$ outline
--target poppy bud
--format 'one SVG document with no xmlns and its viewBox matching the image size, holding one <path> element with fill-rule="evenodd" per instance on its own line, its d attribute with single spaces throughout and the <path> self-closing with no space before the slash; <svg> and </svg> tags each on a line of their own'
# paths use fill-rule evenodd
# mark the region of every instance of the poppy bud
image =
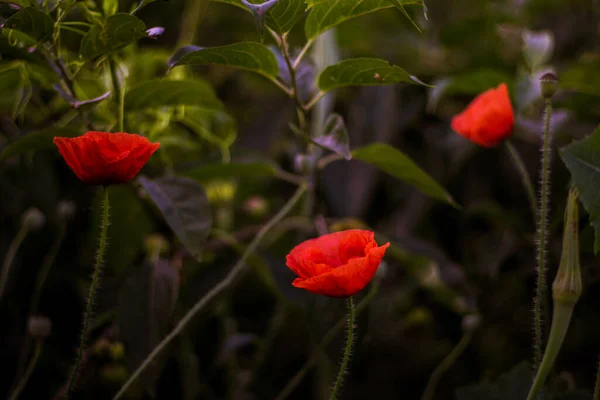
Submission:
<svg viewBox="0 0 600 400">
<path fill-rule="evenodd" d="M 70 219 L 74 216 L 76 209 L 75 203 L 71 201 L 60 201 L 57 206 L 57 213 L 61 219 L 65 220 L 69 220 Z"/>
<path fill-rule="evenodd" d="M 30 316 L 28 322 L 28 332 L 31 337 L 38 339 L 43 339 L 47 337 L 51 334 L 52 326 L 52 322 L 49 318 L 41 316 Z"/>
<path fill-rule="evenodd" d="M 558 83 L 556 75 L 552 73 L 545 73 L 540 79 L 540 83 L 542 96 L 546 99 L 551 99 L 556 92 L 558 88 Z"/>
<path fill-rule="evenodd" d="M 579 247 L 578 204 L 578 194 L 576 190 L 572 189 L 569 193 L 567 207 L 565 213 L 565 221 L 563 237 L 563 245 L 561 261 L 556 277 L 553 283 L 553 298 L 557 301 L 565 303 L 576 303 L 582 292 L 582 281 L 580 267 Z"/>
<path fill-rule="evenodd" d="M 21 222 L 23 227 L 29 231 L 34 231 L 40 229 L 44 224 L 46 220 L 45 216 L 39 209 L 35 208 L 29 208 L 22 216 Z"/>
</svg>

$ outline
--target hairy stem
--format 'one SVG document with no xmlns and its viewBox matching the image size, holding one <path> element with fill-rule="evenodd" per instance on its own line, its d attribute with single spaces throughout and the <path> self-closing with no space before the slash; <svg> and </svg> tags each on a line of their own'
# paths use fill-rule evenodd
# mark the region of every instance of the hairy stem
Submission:
<svg viewBox="0 0 600 400">
<path fill-rule="evenodd" d="M 471 341 L 473 334 L 473 330 L 467 330 L 457 344 L 435 369 L 431 375 L 425 390 L 420 400 L 429 400 L 433 399 L 435 391 L 444 373 L 448 371 L 468 346 Z"/>
<path fill-rule="evenodd" d="M 27 226 L 25 224 L 21 224 L 21 226 L 15 237 L 10 245 L 6 254 L 4 260 L 0 274 L 0 300 L 2 299 L 14 260 L 18 251 L 26 236 L 27 236 L 28 230 Z"/>
<path fill-rule="evenodd" d="M 103 264 L 103 260 L 107 245 L 107 234 L 109 223 L 109 197 L 108 188 L 103 188 L 102 218 L 100 230 L 100 235 L 99 246 L 91 284 L 89 291 L 85 313 L 83 319 L 83 326 L 76 358 L 63 399 L 67 399 L 71 394 L 75 387 L 86 346 L 90 324 L 90 320 L 92 315 L 95 302 L 95 297 L 100 281 L 100 277 Z"/>
<path fill-rule="evenodd" d="M 174 328 L 152 351 L 140 365 L 132 374 L 112 400 L 120 399 L 140 375 L 152 362 L 185 328 L 194 317 L 201 311 L 213 300 L 232 286 L 241 276 L 246 269 L 246 261 L 254 252 L 266 234 L 280 221 L 288 214 L 302 197 L 306 189 L 306 185 L 301 185 L 289 201 L 285 205 L 256 235 L 248 246 L 243 254 L 226 277 L 196 303 L 183 317 Z"/>
<path fill-rule="evenodd" d="M 538 218 L 537 253 L 537 282 L 536 293 L 534 303 L 534 358 L 533 363 L 534 371 L 537 371 L 541 361 L 543 337 L 543 317 L 546 312 L 547 303 L 546 262 L 547 232 L 547 223 L 549 211 L 549 202 L 551 167 L 550 169 L 551 157 L 551 142 L 550 121 L 552 110 L 552 106 L 551 102 L 548 98 L 546 101 L 545 113 L 544 134 L 542 151 L 541 183 Z"/>
<path fill-rule="evenodd" d="M 547 377 L 552 368 L 561 347 L 569 326 L 575 303 L 573 302 L 568 303 L 557 301 L 555 303 L 551 328 L 549 337 L 543 359 L 538 369 L 533 383 L 527 398 L 527 400 L 534 400 L 543 387 Z"/>
<path fill-rule="evenodd" d="M 23 376 L 14 390 L 9 399 L 10 400 L 17 400 L 25 387 L 29 379 L 39 360 L 43 345 L 43 341 L 38 339 L 35 348 L 34 353 L 26 370 Z"/>
<path fill-rule="evenodd" d="M 345 375 L 347 374 L 348 368 L 348 363 L 352 352 L 355 339 L 354 331 L 355 319 L 355 310 L 353 298 L 350 296 L 347 300 L 348 309 L 347 330 L 347 339 L 344 353 L 341 365 L 332 391 L 330 396 L 330 400 L 334 400 L 338 399 L 339 393 L 343 383 Z"/>
</svg>

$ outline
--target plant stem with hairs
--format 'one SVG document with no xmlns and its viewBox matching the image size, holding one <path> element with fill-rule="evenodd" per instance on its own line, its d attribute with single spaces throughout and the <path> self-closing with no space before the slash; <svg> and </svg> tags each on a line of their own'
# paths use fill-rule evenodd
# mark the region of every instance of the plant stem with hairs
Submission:
<svg viewBox="0 0 600 400">
<path fill-rule="evenodd" d="M 550 121 L 552 110 L 551 100 L 547 97 L 546 102 L 543 144 L 541 152 L 541 183 L 538 216 L 537 249 L 537 284 L 534 302 L 534 371 L 537 371 L 541 361 L 543 336 L 543 318 L 547 302 L 546 263 L 547 241 L 547 227 L 550 203 L 549 197 L 550 193 L 551 175 L 551 156 L 552 158 Z"/>
<path fill-rule="evenodd" d="M 350 357 L 352 353 L 353 347 L 355 340 L 354 328 L 355 322 L 355 308 L 353 298 L 349 297 L 347 300 L 348 309 L 347 330 L 347 339 L 344 353 L 339 371 L 330 396 L 330 400 L 337 400 L 340 393 L 340 389 L 343 384 L 344 378 L 348 371 L 348 365 Z"/>
<path fill-rule="evenodd" d="M 68 399 L 75 387 L 86 346 L 90 324 L 90 320 L 94 310 L 96 292 L 99 286 L 102 267 L 107 244 L 107 234 L 109 223 L 109 213 L 110 209 L 108 188 L 104 186 L 103 190 L 102 213 L 102 217 L 100 229 L 100 233 L 99 246 L 91 284 L 89 291 L 85 313 L 83 317 L 83 326 L 81 334 L 80 341 L 76 357 L 75 363 L 71 372 L 66 391 L 62 399 Z"/>
<path fill-rule="evenodd" d="M 244 253 L 226 277 L 196 303 L 183 317 L 169 334 L 158 344 L 133 373 L 113 398 L 113 400 L 117 400 L 122 397 L 141 374 L 152 362 L 187 326 L 200 311 L 204 310 L 208 304 L 234 285 L 243 275 L 246 270 L 246 260 L 253 254 L 264 237 L 277 223 L 287 216 L 302 197 L 306 190 L 306 185 L 304 184 L 298 188 L 293 196 L 275 216 L 259 231 L 251 242 L 247 247 Z"/>
</svg>

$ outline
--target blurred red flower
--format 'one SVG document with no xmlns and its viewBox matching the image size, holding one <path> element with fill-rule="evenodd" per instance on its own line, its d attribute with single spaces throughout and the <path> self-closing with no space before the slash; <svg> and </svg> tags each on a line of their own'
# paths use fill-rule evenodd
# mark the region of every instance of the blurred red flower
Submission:
<svg viewBox="0 0 600 400">
<path fill-rule="evenodd" d="M 389 244 L 378 246 L 374 239 L 374 233 L 367 230 L 347 230 L 326 235 L 305 241 L 294 248 L 286 257 L 286 265 L 300 277 L 292 281 L 295 287 L 302 288 L 314 293 L 334 297 L 349 297 L 362 290 L 371 280 L 376 272 Z"/>
<path fill-rule="evenodd" d="M 514 115 L 509 96 L 506 84 L 502 83 L 496 88 L 490 89 L 482 93 L 473 100 L 464 111 L 453 118 L 451 123 L 452 129 L 464 137 L 484 147 L 491 147 L 495 146 L 511 135 L 514 123 Z"/>
<path fill-rule="evenodd" d="M 80 180 L 87 184 L 104 185 L 125 183 L 133 179 L 146 163 L 154 152 L 160 147 L 160 143 L 151 143 L 145 138 L 136 134 L 97 132 L 91 131 L 79 137 L 71 138 L 55 137 L 54 142 L 66 162 Z"/>
</svg>

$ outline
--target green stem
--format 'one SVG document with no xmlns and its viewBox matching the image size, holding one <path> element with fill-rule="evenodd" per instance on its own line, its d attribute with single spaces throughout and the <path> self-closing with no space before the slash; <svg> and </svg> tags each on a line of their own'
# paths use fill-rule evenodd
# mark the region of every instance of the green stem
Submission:
<svg viewBox="0 0 600 400">
<path fill-rule="evenodd" d="M 112 400 L 120 399 L 140 375 L 165 348 L 184 330 L 190 321 L 214 299 L 229 288 L 236 283 L 246 269 L 246 261 L 254 252 L 266 234 L 293 209 L 296 204 L 302 197 L 306 189 L 306 185 L 301 185 L 289 201 L 285 205 L 256 235 L 248 246 L 243 254 L 226 277 L 196 303 L 183 317 L 174 328 L 152 351 L 140 365 L 132 374 Z"/>
<path fill-rule="evenodd" d="M 312 366 L 318 361 L 320 352 L 328 346 L 331 341 L 335 338 L 337 334 L 343 327 L 346 322 L 344 318 L 331 328 L 324 337 L 322 341 L 313 352 L 311 356 L 304 365 L 281 391 L 275 400 L 285 400 L 302 381 L 304 377 Z M 356 315 L 360 314 L 368 305 L 375 296 L 378 290 L 378 285 L 375 281 L 371 286 L 370 290 L 367 294 L 356 307 Z"/>
<path fill-rule="evenodd" d="M 547 98 L 545 113 L 544 133 L 542 153 L 541 186 L 539 208 L 537 247 L 537 260 L 538 264 L 537 273 L 537 284 L 534 305 L 534 372 L 539 367 L 542 353 L 543 333 L 542 325 L 547 302 L 546 263 L 547 231 L 547 223 L 549 211 L 549 202 L 550 180 L 551 170 L 550 166 L 551 158 L 551 143 L 550 120 L 552 109 L 551 101 Z"/>
<path fill-rule="evenodd" d="M 537 202 L 534 188 L 524 163 L 522 158 L 519 154 L 516 149 L 511 142 L 507 140 L 505 143 L 507 151 L 521 179 L 522 185 L 526 192 L 529 202 L 530 207 L 534 221 L 537 214 Z"/>
<path fill-rule="evenodd" d="M 593 400 L 600 400 L 600 362 L 599 360 L 596 378 L 595 387 L 594 391 Z"/>
<path fill-rule="evenodd" d="M 452 366 L 468 346 L 470 344 L 473 334 L 473 330 L 469 330 L 464 333 L 461 339 L 447 356 L 435 369 L 431 375 L 425 390 L 422 396 L 421 400 L 429 400 L 433 399 L 434 394 L 441 378 Z"/>
<path fill-rule="evenodd" d="M 355 339 L 354 331 L 355 319 L 355 309 L 353 299 L 354 298 L 350 297 L 347 300 L 348 309 L 347 332 L 347 340 L 345 350 L 339 372 L 330 396 L 330 400 L 335 400 L 337 399 L 346 374 L 348 369 L 348 363 L 352 352 Z"/>
<path fill-rule="evenodd" d="M 20 228 L 12 242 L 9 247 L 4 259 L 2 270 L 0 273 L 0 300 L 2 299 L 14 260 L 19 249 L 24 240 L 28 233 L 28 229 L 25 224 L 21 224 Z"/>
<path fill-rule="evenodd" d="M 563 342 L 565 336 L 567 332 L 570 322 L 575 303 L 571 302 L 555 301 L 552 323 L 549 337 L 543 359 L 538 369 L 532 386 L 528 395 L 527 400 L 535 400 L 538 392 L 542 389 L 547 377 L 553 366 Z"/>
<path fill-rule="evenodd" d="M 11 395 L 9 400 L 17 400 L 27 383 L 29 379 L 39 360 L 43 345 L 43 341 L 38 339 L 36 343 L 35 350 L 31 360 L 22 378 Z"/>
<path fill-rule="evenodd" d="M 119 108 L 118 117 L 118 131 L 123 133 L 124 125 L 124 114 L 121 106 L 122 102 L 122 89 L 119 80 L 117 70 L 117 64 L 114 57 L 109 57 L 109 65 L 112 83 L 114 91 L 114 98 L 115 98 Z"/>
<path fill-rule="evenodd" d="M 88 297 L 87 304 L 83 320 L 83 326 L 81 334 L 80 341 L 75 363 L 71 373 L 65 394 L 63 399 L 69 398 L 75 386 L 86 346 L 90 324 L 90 320 L 92 315 L 95 301 L 96 292 L 99 284 L 104 255 L 106 250 L 107 240 L 107 234 L 109 223 L 109 196 L 108 187 L 102 188 L 104 193 L 102 208 L 103 209 L 99 247 Z"/>
</svg>

